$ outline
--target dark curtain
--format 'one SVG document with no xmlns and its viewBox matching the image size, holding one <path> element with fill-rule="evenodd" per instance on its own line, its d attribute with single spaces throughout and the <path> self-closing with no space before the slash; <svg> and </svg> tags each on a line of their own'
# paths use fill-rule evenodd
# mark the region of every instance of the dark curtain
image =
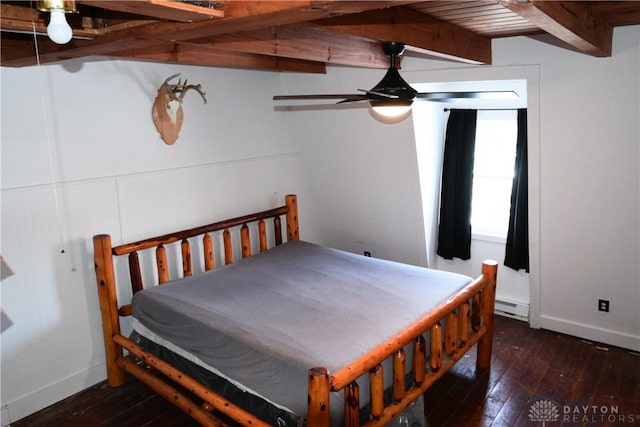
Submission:
<svg viewBox="0 0 640 427">
<path fill-rule="evenodd" d="M 471 209 L 474 155 L 476 130 L 477 110 L 466 110 L 451 109 L 446 130 L 443 167 L 437 254 L 446 259 L 451 259 L 455 257 L 465 260 L 470 258 L 471 230 Z"/>
<path fill-rule="evenodd" d="M 529 252 L 528 229 L 528 171 L 527 144 L 527 109 L 519 109 L 517 118 L 518 123 L 516 155 L 514 175 L 511 198 L 510 217 L 507 238 L 504 265 L 517 270 L 524 269 L 529 273 Z"/>
</svg>

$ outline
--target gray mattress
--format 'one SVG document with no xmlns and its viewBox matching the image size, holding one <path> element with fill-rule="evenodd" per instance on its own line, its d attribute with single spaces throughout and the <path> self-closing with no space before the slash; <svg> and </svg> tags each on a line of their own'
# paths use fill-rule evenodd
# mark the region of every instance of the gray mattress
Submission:
<svg viewBox="0 0 640 427">
<path fill-rule="evenodd" d="M 132 299 L 134 327 L 138 333 L 151 335 L 150 339 L 167 342 L 214 368 L 225 377 L 267 400 L 296 414 L 305 415 L 307 400 L 307 373 L 310 367 L 323 366 L 334 372 L 345 366 L 424 315 L 470 282 L 471 277 L 365 257 L 300 241 L 292 241 L 265 252 L 203 274 L 182 279 L 139 292 Z M 332 416 L 340 417 L 342 392 L 332 397 Z M 367 391 L 361 389 L 362 405 L 366 404 Z"/>
</svg>

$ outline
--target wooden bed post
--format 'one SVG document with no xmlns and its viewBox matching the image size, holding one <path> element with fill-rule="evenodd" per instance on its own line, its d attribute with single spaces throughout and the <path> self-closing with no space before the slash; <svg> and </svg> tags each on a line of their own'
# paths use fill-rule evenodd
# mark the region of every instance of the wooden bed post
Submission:
<svg viewBox="0 0 640 427">
<path fill-rule="evenodd" d="M 123 356 L 123 351 L 122 347 L 114 342 L 113 336 L 120 333 L 119 317 L 111 241 L 110 235 L 97 235 L 93 237 L 94 253 L 94 258 L 98 293 L 102 317 L 106 358 L 107 376 L 107 381 L 109 386 L 114 387 L 121 386 L 125 381 L 125 371 L 117 365 L 117 359 Z"/>
<path fill-rule="evenodd" d="M 481 310 L 482 322 L 486 329 L 485 333 L 478 342 L 477 353 L 477 368 L 482 369 L 486 369 L 490 367 L 492 350 L 493 336 L 493 320 L 495 304 L 495 298 L 497 278 L 497 267 L 498 263 L 495 261 L 484 261 L 482 271 L 483 276 L 487 278 L 489 282 L 484 288 L 482 292 Z"/>
<path fill-rule="evenodd" d="M 308 400 L 307 423 L 307 427 L 330 427 L 330 395 L 329 374 L 327 369 L 323 367 L 318 367 L 308 370 Z"/>
<path fill-rule="evenodd" d="M 288 209 L 286 217 L 287 223 L 287 240 L 290 241 L 295 240 L 299 240 L 299 231 L 298 216 L 297 199 L 296 195 L 285 195 L 285 202 Z"/>
</svg>

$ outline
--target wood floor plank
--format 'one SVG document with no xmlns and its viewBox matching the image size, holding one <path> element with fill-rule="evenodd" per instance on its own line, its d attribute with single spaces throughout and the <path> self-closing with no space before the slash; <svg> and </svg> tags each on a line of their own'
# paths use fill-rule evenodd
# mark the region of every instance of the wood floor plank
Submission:
<svg viewBox="0 0 640 427">
<path fill-rule="evenodd" d="M 510 331 L 509 324 L 505 324 L 503 329 L 497 330 L 494 337 L 495 344 L 492 356 L 492 368 L 484 372 L 476 372 L 475 368 L 476 358 L 476 353 L 472 351 L 466 355 L 453 369 L 450 373 L 446 375 L 433 387 L 425 393 L 426 416 L 432 421 L 432 425 L 439 425 L 448 421 L 441 416 L 449 418 L 452 416 L 459 417 L 463 416 L 460 412 L 461 405 L 465 405 L 464 417 L 473 411 L 473 406 L 479 405 L 485 398 L 486 393 L 499 379 L 505 366 L 503 359 L 511 361 L 513 357 L 514 345 L 507 345 L 506 340 L 510 342 L 515 338 L 519 343 L 522 336 L 515 331 Z M 467 405 L 469 396 L 474 397 L 476 401 Z M 433 415 L 435 411 L 439 412 L 440 416 Z"/>
<path fill-rule="evenodd" d="M 469 423 L 473 425 L 490 425 L 501 409 L 509 395 L 512 385 L 510 380 L 514 374 L 511 368 L 514 365 L 522 364 L 521 360 L 525 357 L 526 352 L 522 350 L 531 346 L 531 340 L 534 338 L 529 329 L 524 330 L 518 328 L 499 332 L 496 338 L 496 342 L 502 349 L 500 356 L 497 360 L 493 362 L 491 369 L 491 377 L 488 389 L 484 396 L 485 400 L 482 404 L 478 406 Z"/>
<path fill-rule="evenodd" d="M 499 389 L 506 379 L 505 375 L 509 375 L 508 370 L 512 364 L 517 364 L 523 353 L 518 345 L 501 345 L 499 351 L 494 351 L 495 358 L 492 363 L 491 368 L 487 373 L 487 381 L 480 377 L 477 386 L 469 388 L 469 394 L 462 402 L 456 414 L 456 419 L 465 419 L 470 424 L 479 425 L 490 424 L 489 420 L 493 419 L 502 406 L 505 401 L 499 398 Z M 496 342 L 500 339 L 500 335 L 497 336 Z"/>
<path fill-rule="evenodd" d="M 513 423 L 522 411 L 532 391 L 546 371 L 548 364 L 543 345 L 540 340 L 532 340 L 524 347 L 517 360 L 517 363 L 511 363 L 509 367 L 501 379 L 499 388 L 491 395 L 502 402 L 502 406 L 495 415 L 493 423 L 499 425 L 508 425 Z"/>
<path fill-rule="evenodd" d="M 552 402 L 559 410 L 559 419 L 548 425 L 559 426 L 591 426 L 640 425 L 640 355 L 627 350 L 590 342 L 550 331 L 530 329 L 525 322 L 496 316 L 491 370 L 475 370 L 476 355 L 473 350 L 425 393 L 425 413 L 431 427 L 530 427 L 543 424 L 532 422 L 529 416 L 532 407 L 542 400 Z M 85 427 L 160 427 L 173 426 L 196 427 L 197 423 L 133 378 L 128 378 L 126 385 L 113 389 L 101 383 L 19 421 L 12 423 L 11 427 Z M 586 407 L 588 412 L 594 407 L 616 407 L 618 417 L 615 422 L 606 417 L 601 423 L 587 422 L 580 418 L 580 414 L 564 414 L 565 408 Z M 626 417 L 620 422 L 620 416 Z"/>
</svg>

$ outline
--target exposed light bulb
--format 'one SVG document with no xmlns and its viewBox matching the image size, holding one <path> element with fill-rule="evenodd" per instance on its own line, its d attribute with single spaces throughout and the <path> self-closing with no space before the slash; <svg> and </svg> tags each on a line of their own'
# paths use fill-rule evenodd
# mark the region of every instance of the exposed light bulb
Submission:
<svg viewBox="0 0 640 427">
<path fill-rule="evenodd" d="M 73 35 L 72 30 L 68 23 L 67 23 L 64 9 L 50 9 L 50 22 L 47 28 L 47 34 L 52 41 L 58 44 L 65 44 L 69 42 Z"/>
</svg>

